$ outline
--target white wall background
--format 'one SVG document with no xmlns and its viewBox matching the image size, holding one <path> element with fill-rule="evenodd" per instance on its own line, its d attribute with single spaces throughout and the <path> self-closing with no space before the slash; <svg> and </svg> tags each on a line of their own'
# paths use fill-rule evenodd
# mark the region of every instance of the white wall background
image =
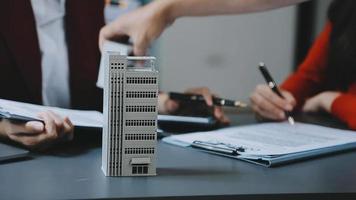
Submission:
<svg viewBox="0 0 356 200">
<path fill-rule="evenodd" d="M 197 18 L 186 18 L 180 19 L 170 28 L 164 33 L 159 42 L 158 59 L 160 68 L 161 90 L 166 91 L 183 91 L 187 88 L 194 86 L 207 86 L 220 95 L 226 97 L 240 99 L 246 99 L 257 84 L 264 82 L 257 68 L 258 63 L 262 61 L 266 63 L 278 83 L 291 71 L 293 62 L 295 34 L 295 24 L 296 8 L 293 6 L 263 13 L 234 16 L 228 16 Z"/>
</svg>

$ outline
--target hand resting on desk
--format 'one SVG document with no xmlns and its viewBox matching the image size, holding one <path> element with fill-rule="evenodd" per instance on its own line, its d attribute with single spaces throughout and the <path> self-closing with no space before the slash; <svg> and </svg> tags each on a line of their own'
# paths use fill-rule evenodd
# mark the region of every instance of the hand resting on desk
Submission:
<svg viewBox="0 0 356 200">
<path fill-rule="evenodd" d="M 14 124 L 7 120 L 2 120 L 0 123 L 0 136 L 2 136 L 26 146 L 28 148 L 41 150 L 47 148 L 52 144 L 61 141 L 72 140 L 74 127 L 68 117 L 62 117 L 50 111 L 39 113 L 38 117 L 43 120 L 45 124 L 35 121 L 31 121 L 24 124 Z"/>
</svg>

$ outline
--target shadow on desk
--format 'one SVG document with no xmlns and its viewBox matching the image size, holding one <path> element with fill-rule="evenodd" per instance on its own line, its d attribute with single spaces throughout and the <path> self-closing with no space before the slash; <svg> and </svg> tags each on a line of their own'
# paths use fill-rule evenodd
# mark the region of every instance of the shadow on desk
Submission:
<svg viewBox="0 0 356 200">
<path fill-rule="evenodd" d="M 16 158 L 10 159 L 2 161 L 0 161 L 0 165 L 10 164 L 15 162 L 19 162 L 28 161 L 34 159 L 30 156 L 24 156 L 26 157 Z"/>
<path fill-rule="evenodd" d="M 50 156 L 65 157 L 73 157 L 78 156 L 84 154 L 90 150 L 96 148 L 101 147 L 102 143 L 102 138 L 101 136 L 102 134 L 101 129 L 80 128 L 75 130 L 73 141 L 58 143 L 47 149 L 38 151 L 39 150 L 31 150 L 29 156 L 21 158 L 13 159 L 8 160 L 0 162 L 0 164 L 3 164 L 15 162 L 32 160 L 34 157 L 45 156 L 52 155 Z M 25 147 L 13 141 L 5 140 L 1 140 L 0 142 L 3 143 L 20 148 L 26 149 Z"/>
<path fill-rule="evenodd" d="M 101 129 L 85 128 L 79 128 L 75 130 L 73 141 L 55 145 L 54 147 L 49 149 L 44 152 L 40 152 L 41 154 L 50 155 L 61 157 L 73 157 L 78 156 L 85 153 L 90 150 L 96 148 L 101 147 L 102 143 L 102 133 Z"/>
<path fill-rule="evenodd" d="M 159 174 L 159 176 L 190 176 L 197 175 L 195 176 L 207 175 L 209 176 L 216 175 L 231 174 L 231 171 L 223 170 L 202 169 L 196 170 L 197 169 L 185 168 L 187 169 L 181 168 L 157 168 L 157 174 Z M 236 173 L 235 171 L 234 173 Z"/>
</svg>

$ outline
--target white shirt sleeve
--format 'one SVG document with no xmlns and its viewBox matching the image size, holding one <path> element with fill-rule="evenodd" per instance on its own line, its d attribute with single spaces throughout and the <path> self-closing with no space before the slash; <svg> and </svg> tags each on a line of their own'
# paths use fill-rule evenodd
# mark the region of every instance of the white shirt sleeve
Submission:
<svg viewBox="0 0 356 200">
<path fill-rule="evenodd" d="M 31 0 L 32 6 L 34 13 L 39 44 L 41 54 L 42 76 L 42 96 L 43 104 L 47 106 L 53 106 L 65 108 L 69 108 L 70 106 L 69 68 L 68 52 L 65 34 L 65 26 L 64 22 L 65 12 L 65 0 Z"/>
</svg>

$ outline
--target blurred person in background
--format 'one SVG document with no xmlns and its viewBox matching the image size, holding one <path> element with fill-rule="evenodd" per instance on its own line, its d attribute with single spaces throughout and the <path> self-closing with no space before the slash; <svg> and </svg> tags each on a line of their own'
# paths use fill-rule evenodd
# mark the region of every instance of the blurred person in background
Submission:
<svg viewBox="0 0 356 200">
<path fill-rule="evenodd" d="M 100 29 L 105 25 L 104 14 L 105 1 L 101 0 L 75 0 L 70 1 L 62 0 L 1 0 L 0 5 L 0 68 L 1 72 L 0 87 L 0 98 L 17 101 L 64 108 L 102 111 L 102 92 L 96 85 L 101 54 L 97 43 Z M 49 111 L 42 113 L 38 113 L 38 117 L 44 120 L 45 124 L 33 121 L 25 124 L 13 124 L 7 120 L 0 120 L 0 138 L 15 141 L 29 148 L 38 149 L 49 147 L 58 142 L 72 140 L 74 129 L 73 125 L 67 116 L 60 116 L 53 112 Z M 171 113 L 180 107 L 177 103 L 168 99 L 165 94 L 160 94 L 159 99 L 159 112 Z M 215 108 L 215 114 L 219 120 L 226 120 L 222 113 L 220 108 Z M 206 92 L 207 88 L 198 88 L 188 92 Z"/>
</svg>

